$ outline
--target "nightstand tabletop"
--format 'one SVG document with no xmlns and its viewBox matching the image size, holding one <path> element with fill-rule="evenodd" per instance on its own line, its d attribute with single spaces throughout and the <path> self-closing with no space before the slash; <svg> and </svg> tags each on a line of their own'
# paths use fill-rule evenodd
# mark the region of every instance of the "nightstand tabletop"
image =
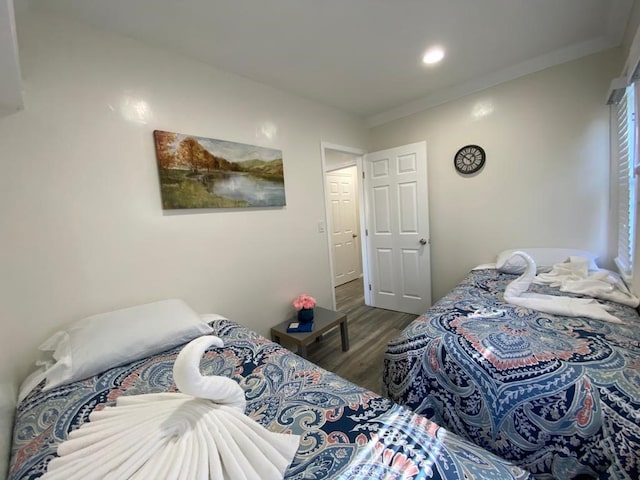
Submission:
<svg viewBox="0 0 640 480">
<path fill-rule="evenodd" d="M 347 351 L 349 347 L 347 320 L 346 314 L 321 307 L 314 307 L 314 324 L 313 331 L 309 332 L 286 332 L 288 325 L 292 322 L 297 321 L 297 317 L 294 316 L 283 322 L 282 322 L 271 328 L 271 339 L 279 344 L 283 339 L 289 342 L 295 343 L 299 348 L 298 352 L 301 356 L 306 357 L 306 347 L 324 333 L 338 326 L 341 328 L 342 346 L 342 351 Z"/>
</svg>

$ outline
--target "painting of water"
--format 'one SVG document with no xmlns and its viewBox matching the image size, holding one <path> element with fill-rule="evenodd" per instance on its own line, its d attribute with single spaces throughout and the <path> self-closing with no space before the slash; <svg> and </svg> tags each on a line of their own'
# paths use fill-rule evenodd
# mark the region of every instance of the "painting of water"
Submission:
<svg viewBox="0 0 640 480">
<path fill-rule="evenodd" d="M 274 149 L 222 140 L 157 130 L 154 133 L 155 145 L 163 209 L 224 208 L 280 207 L 285 205 L 285 195 L 282 151 Z"/>
</svg>

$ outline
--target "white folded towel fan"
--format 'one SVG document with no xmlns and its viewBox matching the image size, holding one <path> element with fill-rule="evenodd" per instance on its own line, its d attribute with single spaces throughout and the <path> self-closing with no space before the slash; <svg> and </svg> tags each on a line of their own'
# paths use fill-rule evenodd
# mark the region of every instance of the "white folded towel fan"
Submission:
<svg viewBox="0 0 640 480">
<path fill-rule="evenodd" d="M 222 340 L 213 336 L 204 336 L 196 339 L 185 346 L 176 359 L 173 371 L 176 385 L 184 393 L 165 393 L 118 397 L 116 406 L 90 413 L 89 422 L 69 434 L 68 439 L 58 447 L 58 457 L 51 461 L 42 480 L 155 479 L 167 480 L 256 479 L 282 479 L 298 448 L 300 436 L 270 432 L 244 414 L 245 402 L 243 389 L 232 379 L 218 376 L 204 377 L 200 372 L 199 366 L 202 355 L 210 345 L 223 346 Z"/>
</svg>

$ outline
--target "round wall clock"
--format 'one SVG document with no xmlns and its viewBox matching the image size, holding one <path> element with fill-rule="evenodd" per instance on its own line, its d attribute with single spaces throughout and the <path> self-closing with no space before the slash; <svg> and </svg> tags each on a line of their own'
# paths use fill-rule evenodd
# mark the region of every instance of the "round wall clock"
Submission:
<svg viewBox="0 0 640 480">
<path fill-rule="evenodd" d="M 486 157 L 484 149 L 477 145 L 467 145 L 458 150 L 454 157 L 454 165 L 457 171 L 463 174 L 471 174 L 480 170 L 484 165 Z"/>
</svg>

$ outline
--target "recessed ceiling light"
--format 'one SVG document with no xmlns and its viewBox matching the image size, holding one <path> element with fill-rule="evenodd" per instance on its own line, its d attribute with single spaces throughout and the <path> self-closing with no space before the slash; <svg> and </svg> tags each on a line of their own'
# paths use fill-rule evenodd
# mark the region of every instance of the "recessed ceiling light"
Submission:
<svg viewBox="0 0 640 480">
<path fill-rule="evenodd" d="M 427 51 L 423 57 L 423 62 L 426 64 L 434 64 L 440 62 L 444 58 L 445 54 L 443 49 L 439 47 L 433 47 Z"/>
</svg>

